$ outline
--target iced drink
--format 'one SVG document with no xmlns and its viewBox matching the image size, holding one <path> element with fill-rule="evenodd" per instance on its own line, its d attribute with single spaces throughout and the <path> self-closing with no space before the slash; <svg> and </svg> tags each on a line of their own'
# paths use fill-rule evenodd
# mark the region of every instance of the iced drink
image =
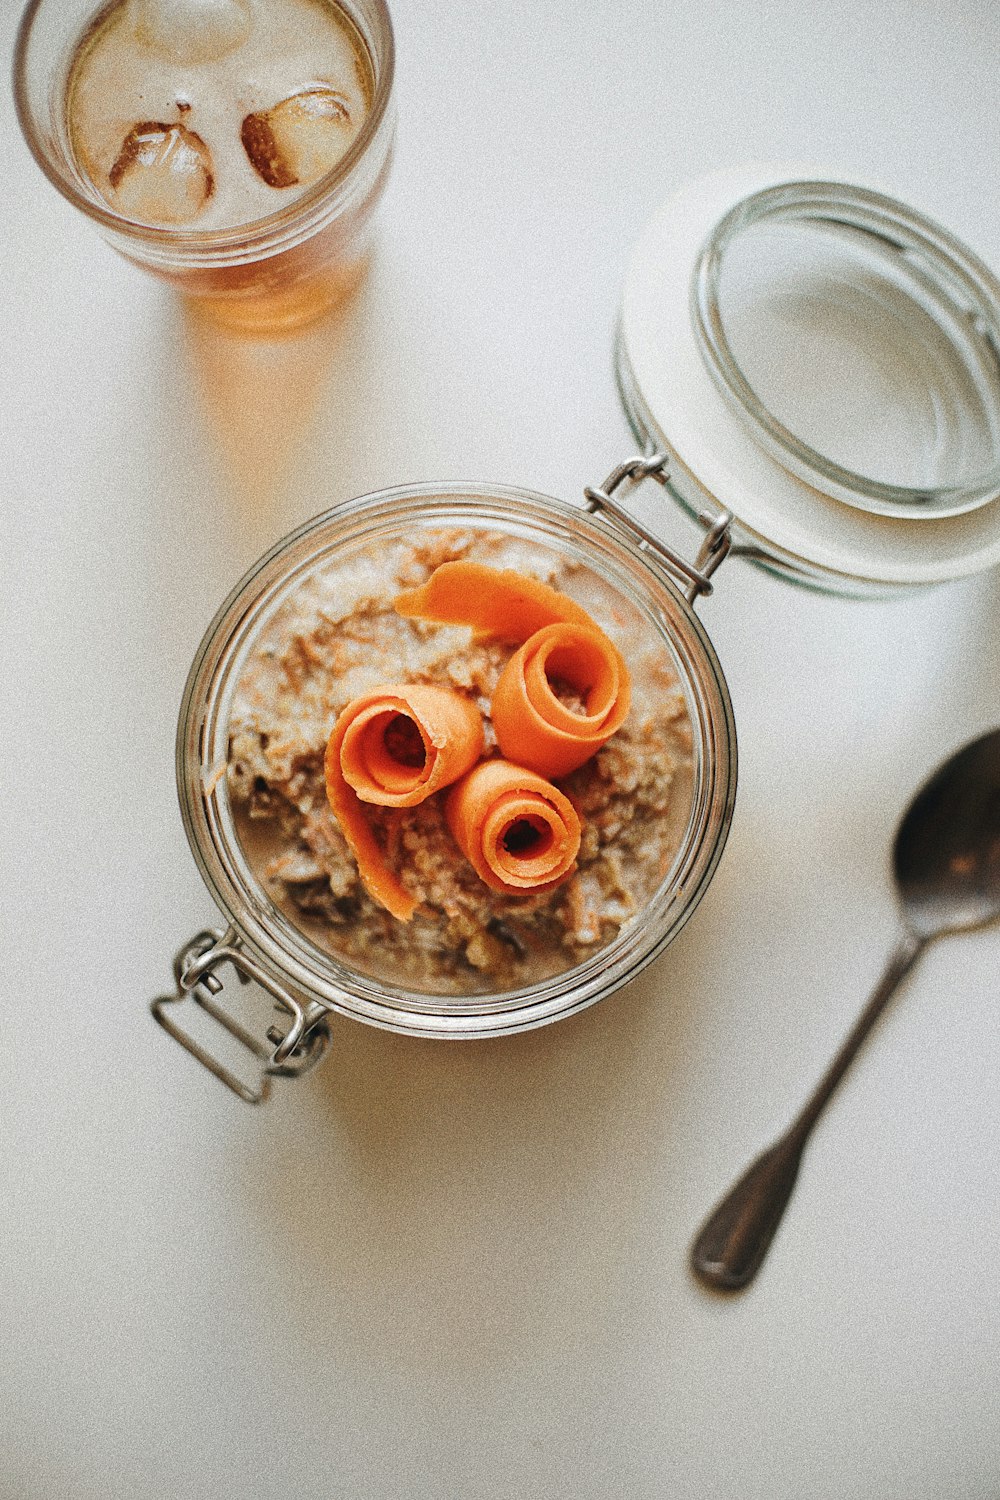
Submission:
<svg viewBox="0 0 1000 1500">
<path fill-rule="evenodd" d="M 219 319 L 242 326 L 277 327 L 299 324 L 337 301 L 357 278 L 367 251 L 369 221 L 387 171 L 393 130 L 389 101 L 392 67 L 391 27 L 382 0 L 354 0 L 351 10 L 333 0 L 117 0 L 88 16 L 56 66 L 62 117 L 58 134 L 40 129 L 31 87 L 46 24 L 43 12 L 60 0 L 35 0 L 22 24 L 16 73 L 21 120 L 36 155 L 57 185 L 98 221 L 121 252 L 177 284 Z"/>
</svg>

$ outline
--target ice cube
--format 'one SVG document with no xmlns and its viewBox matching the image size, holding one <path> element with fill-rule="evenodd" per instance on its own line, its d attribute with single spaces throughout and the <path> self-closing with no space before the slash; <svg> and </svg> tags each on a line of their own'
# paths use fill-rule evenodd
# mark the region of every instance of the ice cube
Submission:
<svg viewBox="0 0 1000 1500">
<path fill-rule="evenodd" d="M 139 43 L 163 57 L 179 64 L 195 64 L 213 61 L 226 55 L 244 43 L 250 35 L 252 20 L 248 0 L 131 0 L 134 33 Z"/>
<path fill-rule="evenodd" d="M 214 182 L 211 154 L 201 137 L 179 123 L 142 122 L 135 125 L 125 137 L 118 156 L 109 174 L 114 206 L 129 218 L 156 225 L 172 225 L 190 222 L 198 215 L 212 194 Z"/>
<path fill-rule="evenodd" d="M 351 141 L 351 115 L 347 99 L 328 85 L 315 83 L 281 100 L 268 110 L 247 115 L 242 123 L 241 140 L 253 167 L 267 184 L 277 188 L 310 184 L 330 170 L 343 155 Z"/>
</svg>

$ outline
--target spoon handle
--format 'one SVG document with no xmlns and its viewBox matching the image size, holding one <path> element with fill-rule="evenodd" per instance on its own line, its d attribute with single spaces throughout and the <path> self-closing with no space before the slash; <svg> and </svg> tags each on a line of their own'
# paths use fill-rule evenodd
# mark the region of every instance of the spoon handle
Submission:
<svg viewBox="0 0 1000 1500">
<path fill-rule="evenodd" d="M 795 1185 L 801 1159 L 810 1132 L 895 989 L 913 965 L 927 940 L 905 928 L 878 985 L 797 1118 L 783 1135 L 752 1164 L 709 1216 L 691 1247 L 691 1269 L 705 1284 L 720 1290 L 738 1290 L 749 1284 L 762 1264 Z"/>
</svg>

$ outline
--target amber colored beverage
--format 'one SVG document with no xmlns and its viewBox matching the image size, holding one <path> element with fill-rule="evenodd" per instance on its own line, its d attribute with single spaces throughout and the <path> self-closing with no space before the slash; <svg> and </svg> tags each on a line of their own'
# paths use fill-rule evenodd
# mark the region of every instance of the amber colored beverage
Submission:
<svg viewBox="0 0 1000 1500">
<path fill-rule="evenodd" d="M 84 0 L 33 0 L 22 21 L 15 66 L 16 98 L 25 135 L 42 167 L 60 190 L 95 221 L 120 253 L 178 287 L 213 319 L 234 327 L 265 332 L 296 327 L 329 309 L 356 285 L 370 249 L 372 218 L 388 172 L 393 135 L 391 22 L 382 0 L 115 0 L 96 12 Z"/>
</svg>

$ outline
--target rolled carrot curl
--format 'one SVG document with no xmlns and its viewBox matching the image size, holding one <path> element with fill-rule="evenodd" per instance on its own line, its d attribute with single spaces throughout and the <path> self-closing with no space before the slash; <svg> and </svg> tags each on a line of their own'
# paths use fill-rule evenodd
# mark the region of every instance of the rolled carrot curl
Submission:
<svg viewBox="0 0 1000 1500">
<path fill-rule="evenodd" d="M 355 699 L 343 710 L 336 725 L 340 735 L 340 761 L 343 777 L 362 801 L 388 806 L 413 806 L 460 778 L 485 753 L 481 714 L 474 702 L 449 688 L 401 683 Z"/>
<path fill-rule="evenodd" d="M 535 632 L 508 661 L 497 685 L 491 705 L 491 715 L 498 744 L 505 757 L 550 777 L 564 776 L 587 761 L 623 724 L 630 707 L 630 680 L 625 664 L 612 642 L 594 626 L 565 622 L 549 625 Z"/>
<path fill-rule="evenodd" d="M 542 892 L 555 887 L 573 870 L 582 837 L 579 817 L 566 796 L 539 774 L 500 758 L 481 762 L 451 789 L 445 802 L 445 816 L 452 835 L 479 877 L 494 891 L 515 895 Z"/>
<path fill-rule="evenodd" d="M 417 903 L 387 863 L 364 814 L 363 802 L 394 807 L 413 806 L 462 777 L 484 752 L 482 720 L 476 705 L 451 689 L 403 683 L 353 700 L 341 713 L 328 742 L 325 758 L 325 775 L 328 801 L 358 865 L 360 879 L 371 897 L 401 921 L 410 921 Z"/>
<path fill-rule="evenodd" d="M 568 773 L 582 764 L 622 726 L 630 708 L 630 678 L 622 656 L 608 637 L 577 601 L 531 576 L 463 560 L 441 564 L 421 587 L 399 595 L 394 602 L 396 610 L 405 617 L 469 625 L 480 634 L 521 646 L 503 672 L 490 708 L 500 750 L 506 758 L 553 778 Z"/>
</svg>

